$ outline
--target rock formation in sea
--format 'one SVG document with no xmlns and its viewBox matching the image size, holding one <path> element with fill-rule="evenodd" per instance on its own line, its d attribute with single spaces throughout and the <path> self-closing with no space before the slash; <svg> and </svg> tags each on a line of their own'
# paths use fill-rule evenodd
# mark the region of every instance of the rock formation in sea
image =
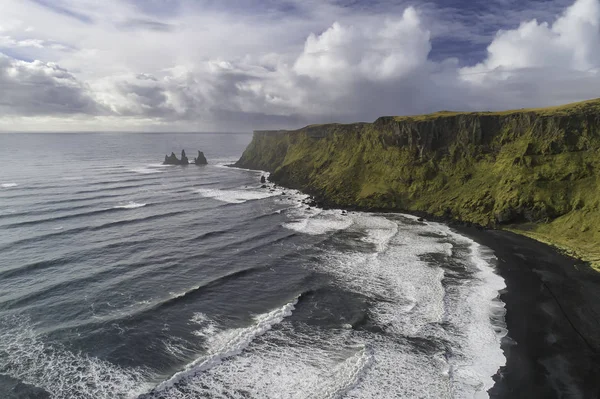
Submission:
<svg viewBox="0 0 600 399">
<path fill-rule="evenodd" d="M 177 165 L 184 166 L 189 164 L 189 160 L 187 156 L 186 155 L 185 150 L 182 150 L 181 155 L 181 159 L 178 159 L 176 155 L 172 151 L 171 155 L 166 155 L 163 164 L 166 165 Z"/>
<path fill-rule="evenodd" d="M 198 156 L 195 158 L 194 163 L 196 165 L 207 165 L 208 163 L 206 158 L 203 152 L 199 151 L 198 152 Z"/>
<path fill-rule="evenodd" d="M 398 117 L 382 117 L 371 123 L 313 125 L 294 131 L 255 131 L 253 139 L 235 166 L 269 171 L 272 182 L 301 190 L 315 196 L 319 203 L 340 207 L 418 212 L 496 228 L 508 229 L 557 246 L 600 267 L 600 141 L 600 99 L 556 107 L 498 112 L 461 113 L 445 111 L 427 115 Z"/>
<path fill-rule="evenodd" d="M 180 165 L 181 163 L 181 162 L 176 156 L 173 151 L 170 156 L 166 155 L 163 163 L 165 165 Z"/>
<path fill-rule="evenodd" d="M 183 165 L 188 165 L 189 163 L 188 157 L 186 156 L 185 151 L 186 150 L 182 150 L 181 155 L 181 159 L 180 164 Z"/>
</svg>

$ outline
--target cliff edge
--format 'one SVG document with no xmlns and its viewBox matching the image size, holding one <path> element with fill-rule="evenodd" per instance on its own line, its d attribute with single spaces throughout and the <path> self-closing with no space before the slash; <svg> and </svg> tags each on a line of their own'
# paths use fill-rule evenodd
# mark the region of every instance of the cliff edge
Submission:
<svg viewBox="0 0 600 399">
<path fill-rule="evenodd" d="M 255 131 L 252 141 L 235 166 L 269 171 L 274 182 L 310 193 L 332 206 L 399 211 L 424 212 L 491 227 L 508 229 L 554 245 L 589 262 L 600 270 L 600 99 L 556 107 L 496 112 L 461 113 L 455 112 L 441 112 L 427 115 L 398 117 L 382 117 L 371 123 L 313 125 L 294 131 Z"/>
</svg>

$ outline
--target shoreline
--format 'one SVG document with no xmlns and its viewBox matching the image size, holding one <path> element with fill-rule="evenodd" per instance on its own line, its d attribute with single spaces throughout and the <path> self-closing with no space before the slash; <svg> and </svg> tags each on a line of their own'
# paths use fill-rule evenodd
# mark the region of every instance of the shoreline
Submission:
<svg viewBox="0 0 600 399">
<path fill-rule="evenodd" d="M 481 230 L 473 227 L 451 226 L 458 232 L 493 250 L 498 260 L 495 271 L 505 279 L 507 288 L 500 293 L 500 299 L 505 303 L 506 313 L 505 317 L 508 333 L 501 345 L 507 359 L 506 363 L 493 378 L 497 382 L 489 392 L 491 398 L 600 398 L 600 275 L 584 262 L 560 253 L 553 247 L 535 240 L 510 232 L 498 230 Z"/>
<path fill-rule="evenodd" d="M 507 361 L 493 377 L 495 384 L 488 392 L 490 397 L 495 399 L 506 398 L 591 398 L 600 397 L 600 274 L 588 263 L 560 252 L 558 248 L 517 233 L 487 228 L 473 223 L 459 221 L 451 218 L 434 216 L 427 213 L 384 209 L 365 209 L 361 207 L 343 207 L 330 203 L 318 193 L 291 187 L 287 187 L 306 193 L 317 206 L 326 209 L 340 209 L 352 211 L 413 214 L 426 220 L 444 223 L 454 230 L 493 250 L 497 259 L 496 272 L 505 280 L 506 288 L 498 293 L 506 309 L 505 321 L 508 332 L 500 344 Z M 278 181 L 269 182 L 282 186 Z"/>
</svg>

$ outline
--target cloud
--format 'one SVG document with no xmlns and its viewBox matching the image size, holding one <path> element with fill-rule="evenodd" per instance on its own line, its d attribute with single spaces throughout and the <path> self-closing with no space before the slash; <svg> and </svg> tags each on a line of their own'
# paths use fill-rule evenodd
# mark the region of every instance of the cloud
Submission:
<svg viewBox="0 0 600 399">
<path fill-rule="evenodd" d="M 9 48 L 12 57 L 0 56 L 0 109 L 5 115 L 23 116 L 22 125 L 40 126 L 42 120 L 60 127 L 81 125 L 95 129 L 248 130 L 254 128 L 297 127 L 308 123 L 370 121 L 381 115 L 426 113 L 443 109 L 466 110 L 488 110 L 551 105 L 595 97 L 600 90 L 600 7 L 599 0 L 578 0 L 552 18 L 537 2 L 531 3 L 534 11 L 507 9 L 514 1 L 492 0 L 486 7 L 495 13 L 479 15 L 477 9 L 463 9 L 466 15 L 475 15 L 495 27 L 501 22 L 500 7 L 505 6 L 507 18 L 516 23 L 494 33 L 475 29 L 459 17 L 459 9 L 443 15 L 435 5 L 408 7 L 384 0 L 369 3 L 305 0 L 234 2 L 226 1 L 154 0 L 150 2 L 126 1 L 60 0 L 53 9 L 46 4 L 28 8 L 23 1 L 8 0 L 1 20 L 0 50 Z M 468 44 L 481 46 L 483 57 L 473 62 L 450 56 L 452 45 L 462 48 Z M 435 47 L 444 44 L 439 35 L 446 41 L 447 51 L 435 54 Z M 531 14 L 540 15 L 540 19 L 515 19 Z M 72 13 L 88 16 L 86 22 L 73 17 Z M 562 0 L 554 0 L 551 9 L 555 10 Z"/>
<path fill-rule="evenodd" d="M 102 112 L 102 108 L 92 99 L 85 86 L 67 71 L 52 63 L 46 63 L 39 61 L 30 62 L 14 60 L 0 53 L 0 114 L 7 115 L 40 115 L 97 114 Z"/>
<path fill-rule="evenodd" d="M 563 11 L 553 22 L 539 22 L 535 19 L 522 22 L 516 29 L 499 31 L 487 49 L 487 56 L 483 61 L 471 67 L 465 67 L 460 70 L 460 87 L 468 91 L 472 101 L 467 103 L 472 109 L 485 107 L 492 109 L 555 105 L 568 102 L 597 97 L 600 86 L 600 3 L 596 0 L 578 0 Z M 481 104 L 475 107 L 475 103 Z"/>
<path fill-rule="evenodd" d="M 422 28 L 418 14 L 414 8 L 408 7 L 398 20 L 385 19 L 380 25 L 345 26 L 337 22 L 319 36 L 312 34 L 307 39 L 303 52 L 295 63 L 294 69 L 298 74 L 327 81 L 335 81 L 347 79 L 364 79 L 376 81 L 383 81 L 396 78 L 408 74 L 426 61 L 431 48 L 429 31 Z"/>
<path fill-rule="evenodd" d="M 152 20 L 148 19 L 135 18 L 129 19 L 117 25 L 120 29 L 126 30 L 141 29 L 145 29 L 158 32 L 169 32 L 175 30 L 177 26 L 170 24 Z"/>
<path fill-rule="evenodd" d="M 600 3 L 596 0 L 578 0 L 566 10 L 554 23 L 540 22 L 534 19 L 523 23 L 516 29 L 499 31 L 494 39 L 487 49 L 488 55 L 484 61 L 471 68 L 464 68 L 465 74 L 473 74 L 500 69 L 505 70 L 516 70 L 522 68 L 539 68 L 550 67 L 569 70 L 584 71 L 599 66 L 600 60 Z"/>
</svg>

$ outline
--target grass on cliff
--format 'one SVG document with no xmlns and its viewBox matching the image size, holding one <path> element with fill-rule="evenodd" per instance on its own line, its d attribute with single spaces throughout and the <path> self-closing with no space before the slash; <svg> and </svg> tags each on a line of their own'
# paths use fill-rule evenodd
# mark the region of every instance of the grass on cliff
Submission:
<svg viewBox="0 0 600 399">
<path fill-rule="evenodd" d="M 395 210 L 418 211 L 511 230 L 554 245 L 573 255 L 588 261 L 600 271 L 600 99 L 556 107 L 488 113 L 466 113 L 444 112 L 422 116 L 382 118 L 373 124 L 315 125 L 286 134 L 256 136 L 242 158 L 248 165 L 272 171 L 273 177 L 284 184 L 318 193 L 334 205 Z M 446 140 L 444 148 L 427 147 L 432 141 Z M 486 118 L 492 121 L 493 131 L 482 125 Z"/>
<path fill-rule="evenodd" d="M 548 223 L 534 224 L 533 223 L 510 226 L 505 229 L 516 233 L 521 234 L 556 247 L 566 254 L 579 258 L 590 263 L 593 268 L 600 272 L 600 214 L 598 211 L 584 210 L 579 211 L 574 211 L 553 220 Z"/>
<path fill-rule="evenodd" d="M 556 106 L 539 108 L 527 108 L 499 111 L 483 111 L 473 112 L 451 111 L 441 111 L 428 114 L 404 116 L 393 116 L 394 120 L 399 121 L 413 120 L 416 121 L 424 121 L 447 117 L 453 117 L 463 115 L 476 115 L 474 116 L 487 115 L 506 116 L 511 115 L 529 113 L 533 113 L 542 116 L 564 116 L 575 115 L 587 112 L 596 112 L 600 113 L 600 98 Z"/>
</svg>

